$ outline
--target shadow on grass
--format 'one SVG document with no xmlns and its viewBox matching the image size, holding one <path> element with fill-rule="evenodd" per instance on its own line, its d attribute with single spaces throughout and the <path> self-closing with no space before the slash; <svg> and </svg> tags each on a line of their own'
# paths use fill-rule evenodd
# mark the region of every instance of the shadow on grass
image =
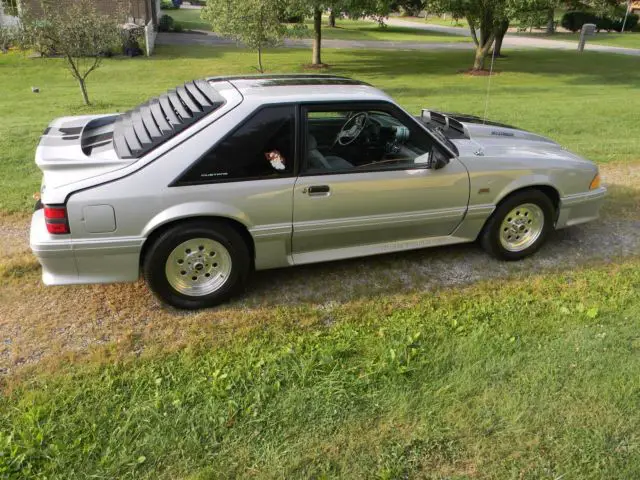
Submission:
<svg viewBox="0 0 640 480">
<path fill-rule="evenodd" d="M 609 85 L 624 85 L 634 88 L 640 88 L 640 57 L 592 52 L 556 51 L 532 50 L 507 50 L 508 57 L 496 60 L 495 69 L 501 74 L 517 73 L 550 77 L 565 76 L 564 82 L 573 85 L 600 85 L 604 88 Z M 415 89 L 416 93 L 431 91 L 440 87 L 427 79 L 435 75 L 457 75 L 469 68 L 473 60 L 473 51 L 455 50 L 440 51 L 344 49 L 332 49 L 324 48 L 324 59 L 332 67 L 326 73 L 343 74 L 358 78 L 372 79 L 379 76 L 385 79 L 401 76 L 425 76 L 424 87 L 417 87 L 413 84 L 406 87 Z M 263 52 L 270 72 L 299 72 L 311 54 L 310 48 L 274 48 Z M 245 49 L 228 44 L 216 46 L 195 45 L 189 46 L 159 46 L 157 50 L 159 58 L 188 58 L 201 59 L 218 57 L 231 52 L 250 52 Z M 473 88 L 477 83 L 486 88 L 486 77 L 470 78 L 467 86 L 454 88 Z M 547 88 L 543 77 L 539 87 L 542 92 Z"/>
<path fill-rule="evenodd" d="M 602 85 L 604 89 L 608 85 L 627 85 L 634 88 L 640 88 L 640 58 L 631 56 L 590 52 L 579 53 L 570 51 L 527 50 L 509 50 L 507 58 L 496 59 L 495 69 L 503 74 L 516 73 L 547 76 L 567 76 L 566 82 L 579 85 Z M 393 75 L 411 75 L 456 74 L 469 67 L 473 59 L 473 52 L 461 51 L 441 51 L 436 52 L 418 51 L 397 51 L 392 54 L 388 52 L 363 50 L 356 55 L 352 55 L 348 60 L 336 63 L 336 68 L 349 71 L 353 76 L 367 76 L 384 74 Z M 479 82 L 485 83 L 487 78 L 477 78 Z"/>
</svg>

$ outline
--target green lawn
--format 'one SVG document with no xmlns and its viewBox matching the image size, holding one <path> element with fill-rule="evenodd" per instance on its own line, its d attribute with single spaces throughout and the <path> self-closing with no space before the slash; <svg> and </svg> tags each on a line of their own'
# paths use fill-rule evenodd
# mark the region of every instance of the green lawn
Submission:
<svg viewBox="0 0 640 480">
<path fill-rule="evenodd" d="M 445 18 L 439 15 L 429 15 L 425 17 L 398 17 L 403 20 L 404 20 L 437 25 L 468 28 L 468 23 L 465 18 L 455 19 L 450 15 L 448 13 Z"/>
<path fill-rule="evenodd" d="M 255 54 L 231 47 L 215 48 L 192 46 L 186 47 L 159 47 L 154 58 L 108 58 L 102 67 L 89 77 L 88 84 L 94 106 L 87 108 L 81 106 L 79 91 L 59 59 L 30 59 L 16 53 L 0 55 L 0 70 L 3 80 L 3 100 L 0 104 L 0 212 L 26 212 L 32 207 L 32 193 L 38 190 L 40 175 L 33 162 L 34 150 L 41 132 L 53 118 L 68 115 L 124 110 L 183 81 L 210 75 L 238 73 L 254 73 Z M 640 82 L 636 58 L 606 54 L 542 51 L 516 51 L 505 59 L 499 59 L 495 69 L 501 73 L 492 79 L 488 117 L 512 124 L 552 137 L 571 149 L 599 162 L 639 160 L 640 137 L 637 133 L 637 112 L 640 108 L 640 96 L 631 94 Z M 454 51 L 440 52 L 348 50 L 326 50 L 322 59 L 333 66 L 328 72 L 352 76 L 372 83 L 386 90 L 411 112 L 418 112 L 422 106 L 483 115 L 487 88 L 487 77 L 468 77 L 457 72 L 470 66 L 473 52 Z M 310 63 L 311 52 L 306 49 L 277 49 L 265 53 L 265 67 L 272 72 L 302 72 L 304 64 Z M 40 87 L 40 94 L 31 93 L 31 85 Z"/>
<path fill-rule="evenodd" d="M 573 271 L 481 283 L 476 286 L 318 306 L 302 305 L 244 312 L 241 329 L 225 322 L 211 325 L 200 343 L 180 351 L 121 361 L 104 357 L 102 362 L 77 365 L 9 384 L 0 399 L 0 477 L 12 479 L 47 478 L 52 479 L 119 478 L 145 479 L 290 478 L 577 479 L 640 478 L 640 322 L 640 260 L 629 260 L 614 266 L 610 264 Z"/>
<path fill-rule="evenodd" d="M 588 43 L 611 46 L 640 49 L 640 32 L 635 32 L 617 33 L 613 32 L 609 33 L 603 31 L 588 39 Z M 468 28 L 468 22 L 464 19 L 455 20 L 449 15 L 444 19 L 440 16 L 430 16 L 425 18 L 411 17 L 398 17 L 399 19 L 419 23 L 425 23 L 446 26 Z M 528 36 L 538 38 L 543 38 L 552 40 L 573 41 L 578 42 L 579 38 L 579 33 L 563 32 L 557 32 L 553 35 L 549 35 L 541 31 L 533 32 L 525 31 L 523 32 L 510 32 L 509 35 Z M 559 23 L 564 11 L 556 10 L 556 18 Z"/>
<path fill-rule="evenodd" d="M 338 39 L 364 41 L 369 40 L 398 41 L 427 42 L 464 42 L 470 40 L 463 37 L 414 29 L 407 27 L 396 27 L 390 26 L 380 27 L 377 22 L 361 20 L 337 19 L 335 28 L 331 28 L 326 25 L 327 20 L 325 17 L 323 28 L 323 38 L 330 39 Z M 182 24 L 185 29 L 203 30 L 210 31 L 212 26 L 200 18 L 200 10 L 192 9 L 162 11 L 169 15 Z M 313 35 L 313 24 L 311 20 L 306 20 L 306 32 L 302 32 L 302 36 L 309 38 Z"/>
<path fill-rule="evenodd" d="M 364 41 L 368 40 L 387 41 L 435 42 L 466 42 L 471 41 L 464 37 L 415 29 L 409 27 L 387 26 L 381 27 L 375 22 L 360 20 L 354 20 L 338 19 L 336 22 L 336 28 L 331 28 L 325 25 L 322 27 L 323 38 L 332 39 L 338 39 Z M 305 36 L 312 37 L 313 26 L 311 21 L 306 21 L 308 35 Z"/>
<path fill-rule="evenodd" d="M 587 44 L 593 44 L 640 49 L 640 33 L 636 32 L 618 33 L 614 33 L 601 32 L 587 39 Z M 557 40 L 578 42 L 580 34 L 568 32 L 558 32 L 552 35 L 548 35 L 543 33 L 538 33 L 520 32 L 515 35 L 529 36 L 553 40 Z"/>
<path fill-rule="evenodd" d="M 182 9 L 170 10 L 162 10 L 161 14 L 165 14 L 171 16 L 175 21 L 180 23 L 184 28 L 186 30 L 200 30 L 211 31 L 211 24 L 200 18 L 200 9 L 190 9 L 180 8 Z"/>
<path fill-rule="evenodd" d="M 135 325 L 82 356 L 70 348 L 11 377 L 0 377 L 0 479 L 147 479 L 287 478 L 579 479 L 640 478 L 640 258 L 615 259 L 591 266 L 504 277 L 467 286 L 442 287 L 424 292 L 402 286 L 384 295 L 356 295 L 352 298 L 233 304 L 192 314 L 157 308 L 141 284 L 41 289 L 39 269 L 27 251 L 0 252 L 0 301 L 25 321 L 17 325 L 0 318 L 1 341 L 8 342 L 16 328 L 51 342 L 66 342 L 65 329 L 127 329 L 116 322 Z M 0 213 L 28 211 L 40 177 L 32 161 L 38 136 L 53 117 L 99 112 L 121 111 L 188 79 L 254 71 L 255 55 L 236 48 L 159 47 L 154 58 L 110 58 L 88 80 L 93 107 L 81 107 L 79 92 L 59 59 L 29 59 L 15 53 L 0 56 L 3 96 L 0 106 Z M 640 138 L 637 129 L 639 71 L 636 58 L 602 54 L 526 50 L 497 61 L 488 117 L 540 132 L 601 163 L 639 161 Z M 332 66 L 328 72 L 353 76 L 383 87 L 413 113 L 424 107 L 484 114 L 488 78 L 460 75 L 472 60 L 472 52 L 371 51 L 325 50 L 323 59 Z M 277 49 L 266 52 L 264 61 L 270 72 L 302 72 L 311 55 L 308 49 Z M 607 202 L 608 221 L 637 221 L 637 189 L 617 187 Z M 309 267 L 310 282 L 326 282 L 340 289 L 342 277 Z M 53 321 L 73 315 L 73 324 Z M 373 279 L 364 271 L 362 289 Z"/>
</svg>

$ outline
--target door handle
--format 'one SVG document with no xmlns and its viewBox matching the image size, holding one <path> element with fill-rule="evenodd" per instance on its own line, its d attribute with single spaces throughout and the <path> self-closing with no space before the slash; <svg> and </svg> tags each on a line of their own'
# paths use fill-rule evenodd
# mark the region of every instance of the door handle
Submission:
<svg viewBox="0 0 640 480">
<path fill-rule="evenodd" d="M 310 186 L 304 189 L 303 188 L 303 193 L 305 193 L 311 196 L 325 196 L 329 194 L 330 192 L 330 187 L 327 185 L 313 185 L 315 186 Z"/>
</svg>

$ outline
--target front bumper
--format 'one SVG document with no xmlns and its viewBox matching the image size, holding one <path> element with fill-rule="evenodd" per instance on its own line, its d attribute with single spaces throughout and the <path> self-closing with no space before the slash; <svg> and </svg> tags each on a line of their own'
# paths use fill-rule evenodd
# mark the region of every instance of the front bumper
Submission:
<svg viewBox="0 0 640 480">
<path fill-rule="evenodd" d="M 600 209 L 608 192 L 604 186 L 597 189 L 582 193 L 567 196 L 560 199 L 559 213 L 555 229 L 559 229 L 591 221 L 598 218 Z"/>
<path fill-rule="evenodd" d="M 144 239 L 127 237 L 73 239 L 71 235 L 52 235 L 47 232 L 44 217 L 44 211 L 41 209 L 34 212 L 31 223 L 30 236 L 30 247 L 42 267 L 42 281 L 47 285 L 58 285 L 123 282 L 136 281 L 139 276 L 139 268 L 140 254 Z"/>
</svg>

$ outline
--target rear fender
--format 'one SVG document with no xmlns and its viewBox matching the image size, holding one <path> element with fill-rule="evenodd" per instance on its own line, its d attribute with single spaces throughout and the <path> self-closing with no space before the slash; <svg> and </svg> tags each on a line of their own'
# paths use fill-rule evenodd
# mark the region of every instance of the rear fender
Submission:
<svg viewBox="0 0 640 480">
<path fill-rule="evenodd" d="M 162 211 L 153 217 L 145 226 L 142 232 L 142 236 L 146 238 L 155 230 L 159 227 L 163 225 L 176 220 L 207 216 L 212 217 L 220 217 L 232 219 L 242 224 L 248 229 L 252 226 L 252 223 L 245 213 L 234 207 L 220 202 L 203 201 L 199 202 L 190 202 L 172 206 Z"/>
</svg>

